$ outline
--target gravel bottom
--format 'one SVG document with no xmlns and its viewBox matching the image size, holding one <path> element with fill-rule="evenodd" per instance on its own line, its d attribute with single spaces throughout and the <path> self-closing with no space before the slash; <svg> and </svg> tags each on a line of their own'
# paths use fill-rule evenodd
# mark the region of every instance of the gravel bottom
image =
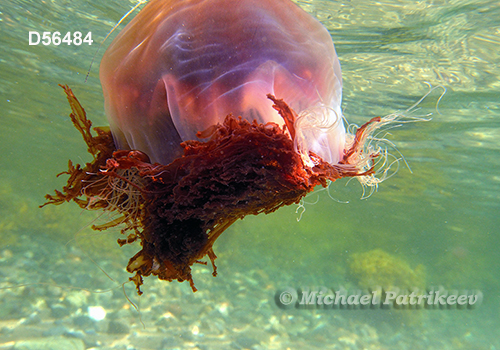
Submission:
<svg viewBox="0 0 500 350">
<path fill-rule="evenodd" d="M 77 246 L 58 244 L 42 237 L 34 241 L 31 236 L 22 237 L 22 249 L 3 249 L 0 253 L 0 349 L 138 349 L 166 350 L 171 349 L 382 349 L 498 349 L 493 344 L 482 341 L 479 331 L 473 328 L 475 314 L 459 314 L 470 319 L 454 323 L 457 312 L 444 311 L 342 310 L 280 309 L 275 302 L 275 293 L 281 285 L 293 285 L 293 276 L 286 276 L 271 268 L 245 270 L 235 261 L 218 257 L 219 275 L 213 279 L 210 266 L 199 265 L 193 268 L 194 281 L 199 291 L 194 294 L 187 283 L 165 282 L 152 277 L 146 278 L 142 297 L 138 297 L 132 284 L 111 281 Z M 118 280 L 126 281 L 128 276 L 124 270 L 124 266 L 112 260 L 99 262 L 99 266 L 111 276 L 119 276 Z"/>
</svg>

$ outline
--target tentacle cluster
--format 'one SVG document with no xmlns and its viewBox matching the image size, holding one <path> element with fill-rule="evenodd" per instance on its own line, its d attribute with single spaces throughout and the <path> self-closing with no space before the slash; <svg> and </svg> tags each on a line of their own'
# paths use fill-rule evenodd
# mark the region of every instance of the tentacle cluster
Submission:
<svg viewBox="0 0 500 350">
<path fill-rule="evenodd" d="M 145 276 L 154 275 L 163 280 L 189 281 L 192 288 L 196 292 L 191 272 L 191 266 L 207 255 L 211 261 L 216 276 L 214 242 L 236 220 L 250 214 L 270 213 L 285 205 L 297 203 L 318 185 L 327 186 L 328 182 L 347 176 L 369 176 L 374 168 L 360 170 L 356 160 L 360 156 L 367 129 L 379 120 L 374 119 L 357 130 L 352 144 L 339 164 L 331 165 L 313 153 L 308 154 L 312 166 L 304 164 L 302 157 L 294 148 L 294 112 L 281 100 L 268 96 L 285 121 L 286 127 L 282 128 L 274 123 L 260 124 L 229 115 L 222 124 L 216 124 L 198 135 L 209 139 L 205 142 L 194 140 L 183 142 L 184 154 L 169 164 L 152 164 L 143 152 L 132 150 L 115 150 L 110 131 L 97 127 L 98 137 L 90 134 L 91 123 L 87 118 L 84 110 L 66 85 L 65 90 L 73 112 L 71 116 L 75 125 L 82 134 L 95 160 L 84 167 L 69 165 L 68 185 L 54 195 L 47 195 L 47 203 L 58 204 L 73 200 L 85 209 L 102 209 L 119 214 L 119 218 L 93 229 L 101 230 L 123 224 L 122 233 L 128 236 L 117 241 L 121 245 L 140 240 L 142 249 L 130 259 L 126 270 L 136 275 L 130 278 L 136 284 L 139 294 Z"/>
</svg>

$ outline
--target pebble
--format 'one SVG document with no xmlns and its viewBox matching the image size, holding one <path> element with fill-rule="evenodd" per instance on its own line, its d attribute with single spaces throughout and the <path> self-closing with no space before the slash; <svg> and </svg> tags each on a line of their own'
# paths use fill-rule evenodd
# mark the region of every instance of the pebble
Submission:
<svg viewBox="0 0 500 350">
<path fill-rule="evenodd" d="M 129 326 L 124 323 L 120 321 L 119 321 L 114 320 L 110 321 L 108 326 L 107 333 L 114 334 L 127 334 L 131 331 L 130 330 Z"/>
<path fill-rule="evenodd" d="M 41 319 L 42 320 L 38 312 L 32 312 L 27 318 L 22 321 L 22 324 L 27 325 L 33 325 L 41 323 Z"/>
<path fill-rule="evenodd" d="M 255 339 L 250 337 L 242 336 L 240 337 L 239 337 L 234 341 L 232 345 L 236 348 L 234 349 L 249 349 L 253 347 L 254 345 L 258 344 L 258 341 Z"/>
<path fill-rule="evenodd" d="M 85 346 L 84 342 L 80 339 L 74 339 L 62 337 L 50 337 L 46 338 L 36 339 L 29 340 L 17 341 L 12 348 L 12 350 L 85 350 Z"/>
<path fill-rule="evenodd" d="M 87 303 L 89 293 L 85 291 L 74 291 L 70 293 L 69 292 L 65 299 L 65 304 L 67 304 L 75 308 L 80 308 L 84 307 Z"/>
<path fill-rule="evenodd" d="M 68 328 L 62 325 L 55 325 L 42 332 L 42 335 L 47 337 L 54 336 L 60 336 L 65 334 L 68 332 Z"/>
<path fill-rule="evenodd" d="M 91 329 L 95 327 L 95 321 L 88 316 L 84 315 L 78 315 L 73 318 L 73 325 L 78 328 L 84 330 Z"/>
<path fill-rule="evenodd" d="M 68 308 L 61 304 L 55 304 L 50 306 L 51 312 L 51 316 L 57 319 L 59 319 L 64 318 L 70 315 L 70 311 Z"/>
<path fill-rule="evenodd" d="M 101 306 L 91 306 L 87 308 L 88 312 L 89 318 L 95 321 L 101 321 L 105 319 L 107 313 L 105 309 Z"/>
</svg>

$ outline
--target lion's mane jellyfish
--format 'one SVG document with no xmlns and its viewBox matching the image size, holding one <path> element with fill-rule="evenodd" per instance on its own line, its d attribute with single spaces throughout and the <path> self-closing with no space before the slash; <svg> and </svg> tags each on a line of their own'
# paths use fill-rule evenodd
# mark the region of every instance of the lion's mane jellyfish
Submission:
<svg viewBox="0 0 500 350">
<path fill-rule="evenodd" d="M 121 224 L 126 238 L 117 240 L 121 245 L 140 240 L 142 249 L 130 259 L 127 267 L 139 293 L 144 276 L 154 275 L 163 280 L 189 281 L 195 291 L 190 267 L 208 254 L 216 276 L 214 242 L 233 222 L 249 214 L 270 213 L 282 206 L 297 203 L 317 185 L 327 186 L 328 182 L 344 177 L 356 176 L 364 179 L 364 183 L 375 184 L 374 163 L 380 152 L 367 141 L 372 131 L 387 122 L 382 118 L 374 118 L 351 134 L 346 134 L 341 109 L 342 77 L 339 63 L 330 34 L 318 21 L 289 0 L 151 0 L 120 33 L 107 50 L 101 63 L 100 74 L 110 128 L 96 128 L 97 136 L 91 135 L 91 124 L 79 102 L 67 86 L 63 86 L 73 111 L 72 120 L 83 136 L 94 159 L 84 167 L 70 163 L 68 185 L 54 195 L 47 195 L 48 202 L 57 204 L 72 200 L 87 209 L 102 209 L 118 213 L 112 222 L 93 228 L 101 230 Z"/>
</svg>

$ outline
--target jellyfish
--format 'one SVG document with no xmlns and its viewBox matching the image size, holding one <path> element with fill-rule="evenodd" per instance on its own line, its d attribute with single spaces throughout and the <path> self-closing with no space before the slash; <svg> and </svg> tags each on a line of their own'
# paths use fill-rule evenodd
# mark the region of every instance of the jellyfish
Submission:
<svg viewBox="0 0 500 350">
<path fill-rule="evenodd" d="M 327 186 L 328 182 L 344 177 L 358 177 L 373 180 L 375 159 L 381 154 L 366 141 L 375 130 L 388 121 L 376 117 L 351 133 L 346 133 L 341 109 L 342 79 L 340 66 L 330 34 L 321 23 L 290 0 L 151 0 L 116 37 L 105 53 L 100 66 L 100 76 L 110 128 L 96 128 L 97 136 L 91 134 L 91 125 L 83 108 L 67 86 L 63 86 L 71 106 L 73 123 L 82 134 L 94 159 L 84 167 L 70 163 L 68 185 L 54 195 L 47 195 L 48 202 L 57 204 L 72 200 L 83 208 L 106 210 L 118 214 L 116 219 L 94 229 L 101 230 L 121 224 L 126 238 L 117 240 L 120 245 L 140 241 L 142 249 L 129 260 L 127 268 L 140 295 L 144 277 L 153 275 L 163 280 L 188 281 L 195 292 L 191 266 L 208 256 L 216 276 L 214 241 L 235 221 L 251 214 L 270 213 L 285 205 L 297 203 L 318 185 Z"/>
</svg>

